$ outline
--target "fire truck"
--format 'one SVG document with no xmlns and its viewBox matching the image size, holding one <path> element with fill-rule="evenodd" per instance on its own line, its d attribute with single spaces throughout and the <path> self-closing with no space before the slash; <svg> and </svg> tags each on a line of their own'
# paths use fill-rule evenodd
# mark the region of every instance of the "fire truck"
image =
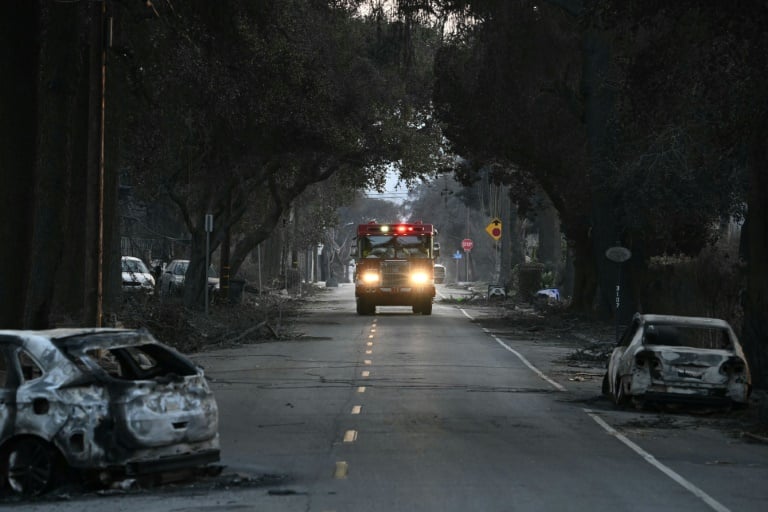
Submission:
<svg viewBox="0 0 768 512">
<path fill-rule="evenodd" d="M 433 225 L 419 222 L 407 223 L 381 224 L 374 222 L 358 225 L 357 234 L 355 284 L 355 293 L 358 315 L 374 315 L 377 306 L 411 306 L 413 313 L 427 315 L 432 314 L 432 303 L 435 295 L 434 272 L 434 259 L 439 256 L 439 246 L 434 240 L 437 233 Z"/>
</svg>

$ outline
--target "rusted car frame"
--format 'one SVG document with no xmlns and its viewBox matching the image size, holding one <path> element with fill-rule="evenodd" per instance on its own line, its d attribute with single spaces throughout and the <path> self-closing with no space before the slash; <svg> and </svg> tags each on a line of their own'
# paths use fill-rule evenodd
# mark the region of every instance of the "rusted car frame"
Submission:
<svg viewBox="0 0 768 512">
<path fill-rule="evenodd" d="M 637 406 L 653 403 L 678 403 L 716 406 L 747 405 L 751 389 L 750 371 L 741 346 L 731 326 L 722 319 L 666 315 L 636 315 L 611 355 L 603 383 L 603 392 L 611 397 L 618 406 L 632 402 Z"/>
<path fill-rule="evenodd" d="M 64 466 L 105 481 L 120 478 L 208 465 L 219 461 L 218 407 L 202 370 L 185 356 L 159 342 L 146 330 L 100 329 L 60 329 L 45 331 L 0 331 L 0 486 L 22 494 L 41 494 L 54 485 Z"/>
</svg>

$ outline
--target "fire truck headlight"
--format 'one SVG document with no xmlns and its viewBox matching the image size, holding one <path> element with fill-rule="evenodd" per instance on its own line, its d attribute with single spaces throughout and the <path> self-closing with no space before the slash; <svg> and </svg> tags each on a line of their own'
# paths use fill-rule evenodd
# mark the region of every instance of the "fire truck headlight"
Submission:
<svg viewBox="0 0 768 512">
<path fill-rule="evenodd" d="M 428 283 L 429 279 L 429 277 L 426 272 L 415 272 L 411 274 L 411 282 L 418 285 L 420 284 L 424 284 Z"/>
<path fill-rule="evenodd" d="M 371 284 L 376 283 L 379 281 L 379 274 L 375 272 L 366 272 L 362 274 L 362 281 L 367 284 Z"/>
</svg>

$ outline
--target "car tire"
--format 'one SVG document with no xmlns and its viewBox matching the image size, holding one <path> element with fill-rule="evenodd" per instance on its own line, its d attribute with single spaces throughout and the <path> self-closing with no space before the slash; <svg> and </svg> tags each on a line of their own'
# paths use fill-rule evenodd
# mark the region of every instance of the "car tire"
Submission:
<svg viewBox="0 0 768 512">
<path fill-rule="evenodd" d="M 29 437 L 18 440 L 4 452 L 3 461 L 3 472 L 6 480 L 5 484 L 15 493 L 26 496 L 35 496 L 42 495 L 53 487 L 59 472 L 57 452 L 51 445 L 40 439 Z"/>
<path fill-rule="evenodd" d="M 609 380 L 608 373 L 605 373 L 603 377 L 602 382 L 602 386 L 601 390 L 603 395 L 605 396 L 609 396 L 610 394 Z"/>
<path fill-rule="evenodd" d="M 421 313 L 424 315 L 431 315 L 432 313 L 432 301 L 428 298 L 424 303 L 421 308 Z"/>
<path fill-rule="evenodd" d="M 376 306 L 373 304 L 363 299 L 358 299 L 357 302 L 356 309 L 358 315 L 362 315 L 366 316 L 375 314 L 375 310 Z"/>
</svg>

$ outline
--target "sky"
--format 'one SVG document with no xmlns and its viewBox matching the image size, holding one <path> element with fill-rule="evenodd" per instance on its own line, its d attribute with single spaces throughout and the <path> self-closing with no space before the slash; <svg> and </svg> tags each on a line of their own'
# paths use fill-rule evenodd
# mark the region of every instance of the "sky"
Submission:
<svg viewBox="0 0 768 512">
<path fill-rule="evenodd" d="M 388 173 L 384 192 L 380 193 L 373 190 L 367 190 L 367 197 L 382 199 L 394 202 L 400 204 L 406 200 L 408 195 L 408 191 L 404 183 L 400 182 L 397 172 L 393 171 Z"/>
</svg>

